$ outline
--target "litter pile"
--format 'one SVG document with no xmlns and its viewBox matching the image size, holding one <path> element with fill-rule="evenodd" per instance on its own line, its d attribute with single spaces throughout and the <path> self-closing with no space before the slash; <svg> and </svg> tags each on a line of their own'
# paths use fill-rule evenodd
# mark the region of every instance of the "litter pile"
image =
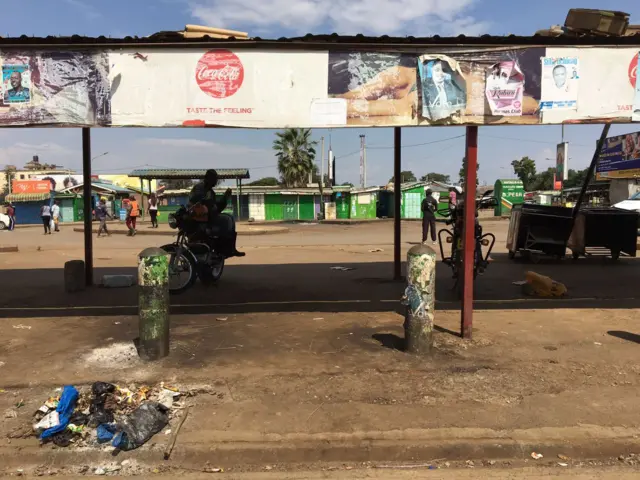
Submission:
<svg viewBox="0 0 640 480">
<path fill-rule="evenodd" d="M 127 387 L 97 381 L 89 388 L 83 388 L 79 391 L 71 385 L 57 390 L 55 395 L 47 399 L 35 413 L 33 420 L 33 429 L 43 443 L 52 442 L 59 447 L 80 446 L 84 447 L 105 445 L 109 442 L 118 450 L 132 450 L 141 446 L 166 426 L 177 412 L 185 407 L 180 402 L 182 395 L 178 388 L 161 384 L 155 387 L 131 385 Z"/>
</svg>

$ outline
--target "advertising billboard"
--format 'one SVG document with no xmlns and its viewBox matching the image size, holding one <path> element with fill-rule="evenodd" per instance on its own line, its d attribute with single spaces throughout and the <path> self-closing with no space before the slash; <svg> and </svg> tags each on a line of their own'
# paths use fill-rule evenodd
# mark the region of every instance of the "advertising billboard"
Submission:
<svg viewBox="0 0 640 480">
<path fill-rule="evenodd" d="M 602 153 L 598 161 L 596 171 L 598 179 L 625 178 L 629 178 L 640 177 L 640 132 L 637 132 L 606 138 Z"/>
<path fill-rule="evenodd" d="M 556 158 L 556 164 L 555 181 L 560 182 L 564 181 L 568 179 L 568 142 L 564 142 L 557 145 Z"/>
<path fill-rule="evenodd" d="M 12 193 L 50 193 L 50 185 L 51 185 L 49 181 L 33 180 L 12 180 Z"/>
</svg>

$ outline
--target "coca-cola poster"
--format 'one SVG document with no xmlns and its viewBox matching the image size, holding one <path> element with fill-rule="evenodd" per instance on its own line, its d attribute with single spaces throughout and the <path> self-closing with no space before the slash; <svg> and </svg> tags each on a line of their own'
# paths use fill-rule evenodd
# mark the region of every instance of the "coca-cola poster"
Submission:
<svg viewBox="0 0 640 480">
<path fill-rule="evenodd" d="M 522 107 L 525 78 L 516 61 L 504 61 L 495 64 L 487 70 L 486 77 L 486 98 L 492 115 L 501 116 L 518 116 L 522 115 Z"/>
<path fill-rule="evenodd" d="M 545 57 L 552 59 L 576 59 L 579 67 L 578 78 L 573 93 L 576 105 L 573 109 L 544 109 L 542 116 L 542 123 L 578 122 L 583 120 L 620 119 L 631 120 L 633 114 L 636 91 L 635 75 L 637 66 L 638 48 L 597 47 L 599 48 L 547 48 Z M 549 63 L 545 91 L 544 102 L 553 100 L 546 91 L 553 92 L 559 88 L 564 91 L 565 87 L 557 87 L 556 83 L 562 85 L 562 69 L 557 69 L 555 78 L 553 69 L 557 66 Z M 565 67 L 569 74 L 569 79 L 572 75 L 572 64 Z M 570 89 L 564 96 L 560 95 L 558 101 L 571 95 Z"/>
<path fill-rule="evenodd" d="M 120 126 L 134 125 L 153 126 L 222 126 L 260 128 L 281 128 L 285 126 L 315 126 L 311 119 L 314 102 L 327 97 L 328 52 L 282 51 L 266 51 L 251 49 L 221 49 L 155 50 L 113 52 L 110 56 L 112 84 L 118 84 L 111 99 L 113 124 Z"/>
<path fill-rule="evenodd" d="M 632 63 L 633 67 L 630 70 L 630 78 L 635 89 L 635 93 L 632 120 L 636 122 L 640 121 L 640 82 L 637 81 L 637 71 L 638 59 L 640 55 L 640 51 L 639 54 L 635 56 L 635 62 Z"/>
</svg>

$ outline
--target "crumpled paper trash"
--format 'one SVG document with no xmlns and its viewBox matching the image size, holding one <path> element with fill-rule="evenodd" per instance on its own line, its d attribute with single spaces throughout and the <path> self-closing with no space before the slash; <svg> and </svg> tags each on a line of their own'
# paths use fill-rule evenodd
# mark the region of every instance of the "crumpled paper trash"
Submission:
<svg viewBox="0 0 640 480">
<path fill-rule="evenodd" d="M 526 295 L 546 298 L 561 297 L 567 294 L 567 289 L 565 285 L 550 278 L 528 270 L 525 275 L 526 282 L 522 286 L 523 291 Z"/>
</svg>

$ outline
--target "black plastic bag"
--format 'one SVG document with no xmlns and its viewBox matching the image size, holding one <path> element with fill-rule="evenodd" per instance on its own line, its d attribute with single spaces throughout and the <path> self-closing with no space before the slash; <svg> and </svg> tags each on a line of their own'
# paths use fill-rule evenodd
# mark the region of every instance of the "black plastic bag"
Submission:
<svg viewBox="0 0 640 480">
<path fill-rule="evenodd" d="M 95 397 L 102 397 L 108 394 L 115 392 L 115 385 L 103 382 L 95 382 L 92 386 L 92 392 Z"/>
<path fill-rule="evenodd" d="M 161 431 L 169 422 L 169 418 L 167 414 L 167 408 L 156 402 L 146 402 L 141 405 L 135 410 L 118 425 L 119 432 L 113 439 L 112 445 L 121 450 L 132 450 L 138 448 L 144 444 L 157 433 Z"/>
<path fill-rule="evenodd" d="M 74 433 L 68 430 L 63 431 L 55 434 L 50 438 L 56 446 L 64 448 L 69 446 L 72 442 L 73 436 L 74 438 Z"/>
</svg>

